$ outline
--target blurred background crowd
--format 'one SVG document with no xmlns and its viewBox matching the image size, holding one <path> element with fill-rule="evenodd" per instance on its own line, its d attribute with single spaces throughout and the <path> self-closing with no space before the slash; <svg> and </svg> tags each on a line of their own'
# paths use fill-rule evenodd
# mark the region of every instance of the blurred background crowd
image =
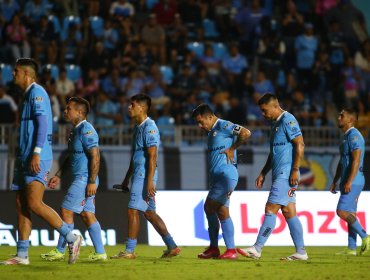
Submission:
<svg viewBox="0 0 370 280">
<path fill-rule="evenodd" d="M 0 74 L 0 123 L 17 122 L 17 112 L 22 95 L 12 83 L 12 68 L 17 57 L 34 57 L 41 65 L 39 81 L 46 89 L 51 98 L 55 122 L 62 122 L 62 113 L 69 96 L 82 96 L 90 101 L 93 109 L 89 120 L 98 125 L 128 124 L 127 107 L 129 98 L 136 93 L 146 93 L 151 96 L 154 104 L 151 115 L 159 124 L 192 124 L 191 111 L 198 103 L 207 102 L 213 107 L 218 116 L 240 124 L 255 125 L 265 124 L 257 105 L 258 98 L 267 91 L 274 93 L 278 96 L 284 109 L 293 113 L 303 126 L 335 126 L 338 110 L 344 106 L 356 107 L 360 113 L 359 128 L 370 127 L 370 41 L 366 27 L 366 15 L 349 0 L 177 0 L 101 0 L 1 0 L 0 5 Z"/>
</svg>

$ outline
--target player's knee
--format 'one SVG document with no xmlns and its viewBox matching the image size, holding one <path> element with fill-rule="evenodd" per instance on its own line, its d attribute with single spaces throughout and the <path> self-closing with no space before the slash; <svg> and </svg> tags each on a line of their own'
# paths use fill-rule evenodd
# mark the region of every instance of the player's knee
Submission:
<svg viewBox="0 0 370 280">
<path fill-rule="evenodd" d="M 80 213 L 80 216 L 85 224 L 89 225 L 95 222 L 96 220 L 95 214 L 90 212 L 86 212 L 84 211 Z"/>
<path fill-rule="evenodd" d="M 28 199 L 28 208 L 33 212 L 37 214 L 41 213 L 42 209 L 43 209 L 43 205 L 42 202 L 34 199 Z"/>
<path fill-rule="evenodd" d="M 157 214 L 153 211 L 147 211 L 145 212 L 144 213 L 144 217 L 150 222 L 154 220 Z"/>
</svg>

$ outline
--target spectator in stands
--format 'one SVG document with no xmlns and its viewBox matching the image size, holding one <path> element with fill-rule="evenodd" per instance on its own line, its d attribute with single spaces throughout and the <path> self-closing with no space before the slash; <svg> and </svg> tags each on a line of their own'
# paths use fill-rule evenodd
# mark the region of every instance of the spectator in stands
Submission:
<svg viewBox="0 0 370 280">
<path fill-rule="evenodd" d="M 186 27 L 183 23 L 180 14 L 176 13 L 174 17 L 174 21 L 172 25 L 166 27 L 166 46 L 167 54 L 169 57 L 170 61 L 173 66 L 178 62 L 178 59 L 184 57 L 186 50 L 186 45 L 188 38 L 188 31 Z"/>
<path fill-rule="evenodd" d="M 83 72 L 87 75 L 89 69 L 93 69 L 97 71 L 98 75 L 104 75 L 107 73 L 108 69 L 109 61 L 110 63 L 109 58 L 106 52 L 105 52 L 103 43 L 101 41 L 97 41 L 99 42 L 96 42 L 92 50 L 85 52 L 85 57 L 84 55 L 82 66 Z"/>
<path fill-rule="evenodd" d="M 129 70 L 128 75 L 130 75 L 126 78 L 124 78 L 123 86 L 122 90 L 125 94 L 126 98 L 130 98 L 134 95 L 138 93 L 143 91 L 145 87 L 145 80 L 144 73 L 135 68 L 133 68 Z"/>
<path fill-rule="evenodd" d="M 311 102 L 309 98 L 306 96 L 302 90 L 297 88 L 293 93 L 292 99 L 293 103 L 292 105 L 291 112 L 297 119 L 299 123 L 303 126 L 310 126 L 317 125 L 317 126 L 321 125 L 322 112 L 320 110 L 315 104 Z"/>
<path fill-rule="evenodd" d="M 73 16 L 77 17 L 80 15 L 79 12 L 79 2 L 81 1 L 75 0 L 64 0 L 59 2 L 61 2 L 61 13 L 62 17 L 71 16 Z"/>
<path fill-rule="evenodd" d="M 92 104 L 94 104 L 96 95 L 100 86 L 100 84 L 99 73 L 97 69 L 90 68 L 88 71 L 87 77 L 83 79 L 81 79 L 76 82 L 78 91 L 77 96 L 82 97 L 86 99 Z"/>
<path fill-rule="evenodd" d="M 148 51 L 148 49 L 147 45 L 143 42 L 139 42 L 137 46 L 136 51 L 132 57 L 133 61 L 138 68 L 139 69 L 146 72 L 149 71 L 150 67 L 156 62 L 156 59 L 152 53 L 153 52 Z"/>
<path fill-rule="evenodd" d="M 0 85 L 0 123 L 3 124 L 17 124 L 18 122 L 18 107 L 15 102 L 13 98 L 10 95 L 6 94 L 6 91 L 4 87 Z"/>
<path fill-rule="evenodd" d="M 178 103 L 182 103 L 186 102 L 187 96 L 190 95 L 194 88 L 195 84 L 196 77 L 192 76 L 191 69 L 189 65 L 185 65 L 179 70 L 179 74 L 175 76 L 173 83 L 170 89 L 171 98 L 173 102 Z"/>
<path fill-rule="evenodd" d="M 256 80 L 253 85 L 255 92 L 259 93 L 261 96 L 267 92 L 274 93 L 275 91 L 274 87 L 271 81 L 268 79 L 266 77 L 265 71 L 262 69 L 261 68 L 258 72 L 256 79 Z"/>
<path fill-rule="evenodd" d="M 152 10 L 154 14 L 156 14 L 157 19 L 159 24 L 163 26 L 165 28 L 169 27 L 173 24 L 175 17 L 176 12 L 177 14 L 177 8 L 176 1 L 170 0 L 159 0 L 155 5 Z"/>
<path fill-rule="evenodd" d="M 43 64 L 54 64 L 57 62 L 58 48 L 58 40 L 57 35 L 55 32 L 53 24 L 49 22 L 47 16 L 42 16 L 38 25 L 33 27 L 31 34 L 31 42 L 33 53 L 33 57 L 38 60 Z"/>
<path fill-rule="evenodd" d="M 296 66 L 298 77 L 299 83 L 302 84 L 305 91 L 311 91 L 313 82 L 312 77 L 313 77 L 312 73 L 312 69 L 314 65 L 316 54 L 318 47 L 318 39 L 314 35 L 314 27 L 312 23 L 306 22 L 304 26 L 305 28 L 304 34 L 300 35 L 295 40 L 295 45 L 294 45 L 296 53 Z"/>
<path fill-rule="evenodd" d="M 261 7 L 260 0 L 252 0 L 249 7 L 246 6 L 240 10 L 237 14 L 234 19 L 240 34 L 241 51 L 247 56 L 251 56 L 253 54 L 257 47 L 259 37 L 260 27 L 260 23 L 263 18 L 268 16 L 268 11 Z"/>
<path fill-rule="evenodd" d="M 361 73 L 361 89 L 360 93 L 363 100 L 367 100 L 369 98 L 370 94 L 370 39 L 368 39 L 363 42 L 360 50 L 356 52 L 354 62 L 357 67 L 361 70 L 360 75 Z"/>
<path fill-rule="evenodd" d="M 82 57 L 83 48 L 83 44 L 82 35 L 79 29 L 79 25 L 74 22 L 70 22 L 68 26 L 68 29 L 66 38 L 63 38 L 61 43 L 60 54 L 60 64 L 68 63 L 73 64 L 80 64 Z"/>
<path fill-rule="evenodd" d="M 214 85 L 219 85 L 223 84 L 223 79 L 221 76 L 221 62 L 219 58 L 215 57 L 213 47 L 211 44 L 206 44 L 203 56 L 201 56 L 199 60 L 200 60 L 201 65 L 206 69 L 210 78 L 211 78 Z"/>
<path fill-rule="evenodd" d="M 75 86 L 73 82 L 67 77 L 67 72 L 64 66 L 59 69 L 59 76 L 57 80 L 56 81 L 56 95 L 60 101 L 61 107 L 64 110 L 68 100 L 70 97 L 74 96 L 75 92 Z"/>
<path fill-rule="evenodd" d="M 116 100 L 117 97 L 121 92 L 123 86 L 124 80 L 121 76 L 118 68 L 112 68 L 110 74 L 104 77 L 101 82 L 101 87 L 104 92 L 108 95 L 111 100 Z"/>
<path fill-rule="evenodd" d="M 4 22 L 10 22 L 13 16 L 20 11 L 21 8 L 20 7 L 17 1 L 18 0 L 4 0 L 0 2 L 0 9 L 2 18 L 6 21 Z"/>
<path fill-rule="evenodd" d="M 183 0 L 179 3 L 178 7 L 178 11 L 181 17 L 182 21 L 185 25 L 187 27 L 189 34 L 189 36 L 200 39 L 202 35 L 202 20 L 203 20 L 202 16 L 202 12 L 200 4 L 197 1 L 193 0 Z"/>
<path fill-rule="evenodd" d="M 199 66 L 196 73 L 194 75 L 194 92 L 196 96 L 197 100 L 198 100 L 204 103 L 210 103 L 211 99 L 211 98 L 215 92 L 216 88 L 214 83 L 213 80 L 208 73 L 207 68 L 204 66 Z"/>
<path fill-rule="evenodd" d="M 102 38 L 104 46 L 105 51 L 107 52 L 110 58 L 114 57 L 117 53 L 117 49 L 119 38 L 119 34 L 115 27 L 113 23 L 110 19 L 106 19 L 104 23 L 103 38 Z"/>
<path fill-rule="evenodd" d="M 19 14 L 15 14 L 12 19 L 10 24 L 6 27 L 6 33 L 7 43 L 10 47 L 13 55 L 13 59 L 15 60 L 21 57 L 30 57 L 31 53 L 31 50 L 25 26 L 22 23 Z"/>
<path fill-rule="evenodd" d="M 30 0 L 26 2 L 26 3 L 23 10 L 23 14 L 25 18 L 25 24 L 29 27 L 33 28 L 31 27 L 37 26 L 42 16 L 47 16 L 48 14 L 47 1 L 39 0 Z"/>
<path fill-rule="evenodd" d="M 330 74 L 332 69 L 329 58 L 329 55 L 324 48 L 318 52 L 317 57 L 313 69 L 313 73 L 314 77 L 313 78 L 314 84 L 313 88 L 314 92 L 311 96 L 313 100 L 317 101 L 324 100 L 328 102 L 332 102 L 332 92 L 330 86 L 331 85 L 330 78 Z"/>
<path fill-rule="evenodd" d="M 354 64 L 353 58 L 349 56 L 349 57 L 346 58 L 345 66 L 343 68 L 341 73 L 343 90 L 344 94 L 344 102 L 348 107 L 353 107 L 358 102 L 359 98 L 359 93 L 361 78 L 361 71 L 359 67 Z M 339 104 L 343 102 L 339 102 Z"/>
<path fill-rule="evenodd" d="M 125 0 L 117 0 L 112 3 L 109 11 L 110 15 L 115 17 L 118 18 L 130 16 L 134 16 L 135 12 L 135 8 L 134 7 L 129 1 Z"/>
<path fill-rule="evenodd" d="M 166 38 L 164 29 L 157 23 L 157 19 L 155 14 L 150 14 L 149 18 L 147 22 L 144 26 L 141 31 L 141 39 L 147 46 L 149 50 L 153 55 L 155 57 L 159 57 L 159 62 L 162 64 L 166 64 L 166 47 L 165 42 Z"/>
</svg>

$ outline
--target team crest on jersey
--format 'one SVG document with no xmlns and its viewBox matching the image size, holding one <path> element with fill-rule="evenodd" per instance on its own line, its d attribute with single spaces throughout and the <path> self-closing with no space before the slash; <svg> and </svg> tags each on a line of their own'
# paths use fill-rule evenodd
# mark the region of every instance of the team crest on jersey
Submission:
<svg viewBox="0 0 370 280">
<path fill-rule="evenodd" d="M 287 121 L 287 125 L 292 126 L 296 124 L 297 123 L 293 120 L 288 122 Z"/>
<path fill-rule="evenodd" d="M 232 122 L 227 122 L 223 127 L 223 129 L 225 129 L 233 124 L 230 123 Z"/>
<path fill-rule="evenodd" d="M 358 136 L 353 136 L 351 139 L 351 141 L 358 141 Z"/>
<path fill-rule="evenodd" d="M 156 130 L 150 130 L 146 133 L 151 134 L 155 134 L 156 132 Z"/>
<path fill-rule="evenodd" d="M 212 135 L 214 138 L 217 134 L 217 131 L 214 131 Z"/>
<path fill-rule="evenodd" d="M 296 189 L 297 188 L 292 187 L 294 188 L 290 188 L 288 192 L 288 196 L 291 197 L 293 197 L 295 193 Z"/>
<path fill-rule="evenodd" d="M 42 102 L 43 101 L 43 97 L 39 96 L 37 96 L 36 98 L 35 96 L 35 101 L 38 102 Z"/>
<path fill-rule="evenodd" d="M 84 134 L 87 135 L 93 135 L 93 131 L 89 130 L 91 131 L 88 131 Z"/>
<path fill-rule="evenodd" d="M 278 132 L 279 127 L 276 127 L 275 130 L 275 132 Z"/>
</svg>

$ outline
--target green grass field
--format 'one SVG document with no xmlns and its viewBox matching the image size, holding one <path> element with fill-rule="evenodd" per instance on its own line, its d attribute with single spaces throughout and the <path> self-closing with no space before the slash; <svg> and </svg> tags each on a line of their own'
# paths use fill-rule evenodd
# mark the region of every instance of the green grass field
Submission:
<svg viewBox="0 0 370 280">
<path fill-rule="evenodd" d="M 259 261 L 244 258 L 241 255 L 237 261 L 205 260 L 199 260 L 195 257 L 204 248 L 200 247 L 182 247 L 182 255 L 172 259 L 159 259 L 165 247 L 152 247 L 145 245 L 138 245 L 136 251 L 138 258 L 134 260 L 110 260 L 99 263 L 89 263 L 86 259 L 92 247 L 83 247 L 78 262 L 73 265 L 69 265 L 65 262 L 46 262 L 41 260 L 40 254 L 49 251 L 51 247 L 31 247 L 30 252 L 31 265 L 27 266 L 0 266 L 0 280 L 10 279 L 41 280 L 55 280 L 59 279 L 70 280 L 79 279 L 83 280 L 98 279 L 141 279 L 145 280 L 158 279 L 166 280 L 171 279 L 210 279 L 214 280 L 233 279 L 322 279 L 370 279 L 370 254 L 363 256 L 338 256 L 334 254 L 344 248 L 336 247 L 307 247 L 310 260 L 306 262 L 283 262 L 278 259 L 293 252 L 293 247 L 265 247 L 262 257 Z M 1 246 L 0 251 L 0 260 L 6 259 L 16 251 L 14 247 Z M 108 255 L 113 255 L 124 247 L 120 246 L 106 247 Z"/>
</svg>

